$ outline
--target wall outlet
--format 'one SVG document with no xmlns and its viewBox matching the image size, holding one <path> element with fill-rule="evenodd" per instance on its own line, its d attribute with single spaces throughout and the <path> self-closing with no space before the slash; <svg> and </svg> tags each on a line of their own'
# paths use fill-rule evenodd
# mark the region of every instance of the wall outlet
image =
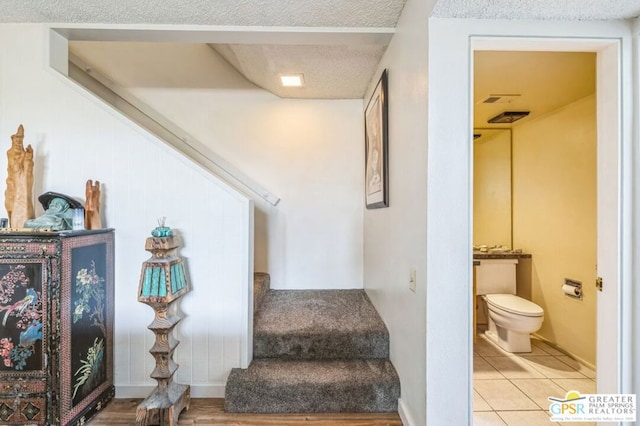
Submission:
<svg viewBox="0 0 640 426">
<path fill-rule="evenodd" d="M 412 268 L 409 272 L 409 289 L 413 292 L 415 293 L 416 291 L 416 270 Z"/>
</svg>

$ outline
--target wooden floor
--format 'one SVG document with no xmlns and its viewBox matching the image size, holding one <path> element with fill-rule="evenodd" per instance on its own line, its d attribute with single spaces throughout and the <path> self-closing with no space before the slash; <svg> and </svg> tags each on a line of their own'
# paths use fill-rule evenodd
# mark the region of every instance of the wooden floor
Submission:
<svg viewBox="0 0 640 426">
<path fill-rule="evenodd" d="M 321 425 L 380 426 L 384 425 L 393 426 L 403 426 L 397 413 L 382 413 L 378 414 L 362 413 L 312 414 L 228 414 L 224 412 L 224 399 L 202 399 L 191 399 L 190 410 L 182 412 L 178 425 L 250 425 L 254 426 L 267 425 L 289 426 L 298 425 Z M 141 399 L 114 399 L 103 410 L 85 425 L 94 426 L 135 425 L 135 414 L 136 408 Z"/>
</svg>

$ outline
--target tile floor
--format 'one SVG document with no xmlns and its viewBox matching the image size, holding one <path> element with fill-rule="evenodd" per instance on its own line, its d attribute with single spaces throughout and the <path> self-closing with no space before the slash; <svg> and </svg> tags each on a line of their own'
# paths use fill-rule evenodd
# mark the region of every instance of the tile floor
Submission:
<svg viewBox="0 0 640 426">
<path fill-rule="evenodd" d="M 516 354 L 505 352 L 490 341 L 479 331 L 477 341 L 474 347 L 474 426 L 492 426 L 496 425 L 521 426 L 544 426 L 562 424 L 549 421 L 549 396 L 563 397 L 568 390 L 576 390 L 582 393 L 596 393 L 595 372 L 577 362 L 565 354 L 537 339 L 532 339 L 532 352 L 527 354 Z M 596 424 L 571 422 L 563 424 L 575 426 Z"/>
</svg>

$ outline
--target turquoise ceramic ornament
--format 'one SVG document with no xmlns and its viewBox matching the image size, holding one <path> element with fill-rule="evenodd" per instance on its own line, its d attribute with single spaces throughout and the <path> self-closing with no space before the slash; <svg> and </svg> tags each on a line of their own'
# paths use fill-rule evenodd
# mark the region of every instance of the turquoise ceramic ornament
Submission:
<svg viewBox="0 0 640 426">
<path fill-rule="evenodd" d="M 173 236 L 173 232 L 170 227 L 162 226 L 158 226 L 160 227 L 157 227 L 151 231 L 151 235 L 154 237 L 168 237 Z"/>
<path fill-rule="evenodd" d="M 161 217 L 158 221 L 159 226 L 155 228 L 151 231 L 151 235 L 154 237 L 168 237 L 173 236 L 173 232 L 171 228 L 167 226 L 165 226 L 166 217 Z"/>
</svg>

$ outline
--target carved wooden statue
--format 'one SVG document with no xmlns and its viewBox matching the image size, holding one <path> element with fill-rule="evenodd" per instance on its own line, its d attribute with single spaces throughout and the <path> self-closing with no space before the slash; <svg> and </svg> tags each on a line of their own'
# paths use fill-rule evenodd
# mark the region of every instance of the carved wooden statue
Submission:
<svg viewBox="0 0 640 426">
<path fill-rule="evenodd" d="M 94 185 L 91 179 L 86 182 L 85 220 L 85 228 L 90 230 L 93 229 L 101 229 L 102 227 L 100 215 L 100 182 L 96 181 Z"/>
<path fill-rule="evenodd" d="M 172 379 L 179 365 L 173 361 L 173 353 L 180 342 L 174 337 L 174 329 L 181 319 L 171 305 L 191 289 L 187 276 L 183 259 L 175 253 L 181 243 L 179 237 L 173 235 L 171 228 L 165 226 L 163 217 L 158 226 L 152 232 L 152 237 L 146 239 L 145 250 L 152 252 L 152 257 L 143 263 L 138 293 L 138 301 L 147 304 L 155 310 L 155 318 L 148 328 L 156 335 L 156 340 L 150 352 L 155 358 L 156 366 L 150 376 L 159 383 L 150 395 L 138 405 L 136 412 L 136 426 L 158 425 L 163 426 L 177 426 L 180 413 L 190 405 L 190 386 L 176 383 Z"/>
<path fill-rule="evenodd" d="M 33 169 L 34 165 L 33 158 L 33 150 L 30 144 L 25 150 L 23 146 L 24 132 L 23 126 L 21 124 L 18 128 L 17 133 L 11 136 L 12 144 L 11 148 L 7 151 L 8 165 L 8 176 L 6 180 L 5 205 L 9 219 L 9 226 L 13 228 L 22 228 L 27 220 L 34 218 L 33 195 Z"/>
</svg>

